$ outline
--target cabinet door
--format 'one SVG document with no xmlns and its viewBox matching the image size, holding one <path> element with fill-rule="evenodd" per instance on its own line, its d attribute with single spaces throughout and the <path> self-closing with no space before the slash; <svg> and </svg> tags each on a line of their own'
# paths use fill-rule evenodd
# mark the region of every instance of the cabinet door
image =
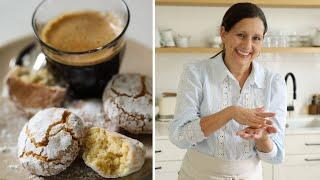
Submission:
<svg viewBox="0 0 320 180">
<path fill-rule="evenodd" d="M 178 172 L 179 172 L 182 161 L 167 161 L 157 162 L 156 160 L 155 165 L 155 179 L 158 180 L 174 180 L 178 179 Z"/>
<path fill-rule="evenodd" d="M 181 149 L 177 147 L 168 140 L 162 139 L 157 139 L 155 143 L 155 157 L 156 161 L 170 161 L 174 160 L 176 161 L 180 161 L 183 159 L 186 152 L 186 150 L 185 149 Z"/>
<path fill-rule="evenodd" d="M 279 165 L 274 165 L 275 180 L 316 180 L 320 179 L 320 154 L 315 154 L 313 155 L 297 155 L 287 156 L 285 161 L 283 164 Z"/>
<path fill-rule="evenodd" d="M 262 161 L 263 179 L 266 180 L 272 180 L 273 178 L 273 168 L 272 164 L 267 163 L 263 162 Z"/>
<path fill-rule="evenodd" d="M 320 135 L 312 134 L 310 135 L 286 135 L 285 140 L 285 146 L 286 154 L 291 155 L 296 155 L 301 154 L 299 155 L 308 154 L 319 154 L 320 152 Z"/>
</svg>

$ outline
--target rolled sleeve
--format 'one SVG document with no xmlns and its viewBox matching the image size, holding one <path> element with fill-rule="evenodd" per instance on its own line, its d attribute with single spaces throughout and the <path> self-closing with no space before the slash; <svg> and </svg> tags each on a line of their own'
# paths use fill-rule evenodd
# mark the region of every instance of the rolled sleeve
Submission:
<svg viewBox="0 0 320 180">
<path fill-rule="evenodd" d="M 268 163 L 274 164 L 278 164 L 283 162 L 285 154 L 284 144 L 285 130 L 285 122 L 287 114 L 287 108 L 286 110 L 287 102 L 286 86 L 285 83 L 284 78 L 278 74 L 276 74 L 273 78 L 271 84 L 271 92 L 270 109 L 268 109 L 272 112 L 275 112 L 276 115 L 273 119 L 273 124 L 277 129 L 277 133 L 273 134 L 270 135 L 270 139 L 271 139 L 273 143 L 273 147 L 272 151 L 268 153 L 264 153 L 257 151 L 258 155 L 260 159 Z"/>
<path fill-rule="evenodd" d="M 267 160 L 271 160 L 276 157 L 278 149 L 275 144 L 274 141 L 272 141 L 273 147 L 271 151 L 267 153 L 262 152 L 258 150 L 257 149 L 258 156 L 262 159 Z"/>
<path fill-rule="evenodd" d="M 170 123 L 169 128 L 169 137 L 172 143 L 176 145 L 181 148 L 189 148 L 206 139 L 201 128 L 200 123 L 200 104 L 202 100 L 202 83 L 199 71 L 199 65 L 195 64 L 186 65 L 180 79 L 178 89 L 176 104 L 175 115 L 174 120 Z"/>
</svg>

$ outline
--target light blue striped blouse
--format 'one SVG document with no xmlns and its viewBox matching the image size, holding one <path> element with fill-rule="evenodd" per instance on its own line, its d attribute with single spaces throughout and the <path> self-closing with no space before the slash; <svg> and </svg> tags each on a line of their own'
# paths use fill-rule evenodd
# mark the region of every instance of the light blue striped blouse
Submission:
<svg viewBox="0 0 320 180">
<path fill-rule="evenodd" d="M 192 148 L 204 153 L 223 160 L 242 160 L 257 156 L 263 161 L 274 164 L 281 163 L 284 158 L 284 141 L 285 121 L 287 112 L 286 109 L 286 85 L 283 77 L 278 74 L 272 72 L 254 61 L 252 63 L 252 70 L 241 91 L 238 82 L 230 72 L 225 65 L 221 54 L 214 58 L 196 63 L 186 65 L 180 79 L 178 91 L 174 121 L 171 122 L 169 128 L 169 136 L 172 143 L 181 148 Z M 238 123 L 234 120 L 230 120 L 227 124 L 209 136 L 205 137 L 200 126 L 200 118 L 217 112 L 231 105 L 236 105 L 248 108 L 255 108 L 264 106 L 265 110 L 276 113 L 273 122 L 278 131 L 277 133 L 270 135 L 273 145 L 272 151 L 268 153 L 259 152 L 256 148 L 254 140 L 245 140 L 234 134 L 247 126 Z"/>
</svg>

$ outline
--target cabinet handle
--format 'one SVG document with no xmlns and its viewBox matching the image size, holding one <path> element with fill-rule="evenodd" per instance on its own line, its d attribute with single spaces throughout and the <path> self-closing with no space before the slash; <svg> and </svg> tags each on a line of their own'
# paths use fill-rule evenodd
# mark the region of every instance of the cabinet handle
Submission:
<svg viewBox="0 0 320 180">
<path fill-rule="evenodd" d="M 320 158 L 312 159 L 310 159 L 306 158 L 305 161 L 320 161 Z"/>
<path fill-rule="evenodd" d="M 163 151 L 160 150 L 156 150 L 155 153 L 159 153 Z"/>
<path fill-rule="evenodd" d="M 305 143 L 306 146 L 319 146 L 320 144 L 320 143 Z"/>
<path fill-rule="evenodd" d="M 159 167 L 155 167 L 155 170 L 159 170 L 163 168 L 160 166 Z"/>
</svg>

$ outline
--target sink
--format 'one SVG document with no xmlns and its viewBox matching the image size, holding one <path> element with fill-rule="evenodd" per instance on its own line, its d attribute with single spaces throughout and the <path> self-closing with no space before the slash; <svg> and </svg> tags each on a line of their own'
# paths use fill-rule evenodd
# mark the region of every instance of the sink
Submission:
<svg viewBox="0 0 320 180">
<path fill-rule="evenodd" d="M 311 119 L 313 120 L 287 120 L 286 127 L 288 129 L 292 129 L 309 128 L 320 128 L 320 120 L 316 119 Z"/>
</svg>

